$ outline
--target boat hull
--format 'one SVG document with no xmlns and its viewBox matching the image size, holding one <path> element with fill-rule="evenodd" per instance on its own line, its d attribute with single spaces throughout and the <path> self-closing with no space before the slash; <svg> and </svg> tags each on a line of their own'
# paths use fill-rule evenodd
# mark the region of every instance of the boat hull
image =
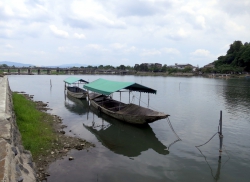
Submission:
<svg viewBox="0 0 250 182">
<path fill-rule="evenodd" d="M 75 98 L 82 99 L 86 99 L 87 95 L 87 92 L 84 90 L 78 87 L 67 87 L 67 94 Z"/>
<path fill-rule="evenodd" d="M 167 118 L 169 115 L 164 114 L 164 113 L 153 111 L 149 109 L 145 108 L 132 104 L 125 104 L 125 106 L 124 108 L 120 110 L 115 112 L 108 109 L 99 104 L 92 99 L 90 99 L 90 104 L 100 112 L 104 113 L 119 120 L 133 124 L 144 124 L 151 123 L 157 120 Z M 149 111 L 154 114 L 143 115 L 138 112 L 138 114 L 130 114 L 127 112 L 126 114 L 126 110 L 129 110 L 132 106 L 132 109 L 135 108 L 142 110 L 145 112 Z"/>
</svg>

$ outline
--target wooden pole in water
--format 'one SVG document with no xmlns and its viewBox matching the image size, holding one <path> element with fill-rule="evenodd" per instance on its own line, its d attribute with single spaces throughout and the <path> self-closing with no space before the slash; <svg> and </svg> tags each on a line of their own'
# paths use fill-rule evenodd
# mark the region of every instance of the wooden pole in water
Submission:
<svg viewBox="0 0 250 182">
<path fill-rule="evenodd" d="M 219 161 L 221 158 L 222 148 L 223 142 L 222 127 L 222 111 L 220 111 L 220 115 L 219 128 L 219 134 L 220 144 L 219 157 Z"/>
<path fill-rule="evenodd" d="M 50 87 L 52 87 L 52 83 L 50 78 Z"/>
</svg>

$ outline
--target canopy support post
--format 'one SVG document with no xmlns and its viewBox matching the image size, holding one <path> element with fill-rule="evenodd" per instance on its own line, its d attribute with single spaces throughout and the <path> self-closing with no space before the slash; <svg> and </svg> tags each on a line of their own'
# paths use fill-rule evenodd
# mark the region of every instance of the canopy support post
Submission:
<svg viewBox="0 0 250 182">
<path fill-rule="evenodd" d="M 140 107 L 141 94 L 141 91 L 140 93 L 139 104 Z"/>
<path fill-rule="evenodd" d="M 148 94 L 148 109 L 149 107 L 149 92 Z"/>
<path fill-rule="evenodd" d="M 129 92 L 129 105 L 130 103 L 130 90 Z"/>
<path fill-rule="evenodd" d="M 120 103 L 121 101 L 121 91 L 120 93 Z"/>
</svg>

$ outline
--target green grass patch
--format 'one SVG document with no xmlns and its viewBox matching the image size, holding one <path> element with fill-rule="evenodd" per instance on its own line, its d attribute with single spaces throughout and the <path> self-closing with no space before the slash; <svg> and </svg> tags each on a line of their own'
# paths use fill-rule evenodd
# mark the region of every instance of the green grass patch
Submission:
<svg viewBox="0 0 250 182">
<path fill-rule="evenodd" d="M 36 104 L 33 102 L 25 98 L 26 97 L 20 94 L 14 93 L 13 92 L 13 96 L 14 112 L 15 110 L 17 124 L 22 137 L 22 142 L 25 149 L 31 151 L 33 158 L 36 159 L 39 155 L 43 155 L 46 151 L 54 147 L 52 146 L 53 141 L 56 141 L 56 133 L 54 132 L 52 122 L 53 124 L 53 116 L 50 115 L 46 113 L 40 111 L 36 109 Z"/>
</svg>

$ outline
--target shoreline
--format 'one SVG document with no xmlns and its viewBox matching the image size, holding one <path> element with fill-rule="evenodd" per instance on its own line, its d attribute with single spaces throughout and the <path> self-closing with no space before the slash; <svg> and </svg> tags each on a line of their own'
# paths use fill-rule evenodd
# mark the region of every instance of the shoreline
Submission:
<svg viewBox="0 0 250 182">
<path fill-rule="evenodd" d="M 62 124 L 62 118 L 56 115 L 53 115 L 49 113 L 47 113 L 47 110 L 53 110 L 47 107 L 47 103 L 43 103 L 42 101 L 34 101 L 33 99 L 33 95 L 30 95 L 23 92 L 14 92 L 20 94 L 21 94 L 28 100 L 36 104 L 36 109 L 39 111 L 43 112 L 47 115 L 52 116 L 53 119 L 52 124 L 53 131 L 56 135 L 57 136 L 56 141 L 53 142 L 52 148 L 43 152 L 44 153 L 35 158 L 33 156 L 33 162 L 35 163 L 36 177 L 38 181 L 42 181 L 47 179 L 47 177 L 51 175 L 48 173 L 48 169 L 51 163 L 56 161 L 57 160 L 62 159 L 66 157 L 70 160 L 74 160 L 74 158 L 70 156 L 68 156 L 69 151 L 74 149 L 77 150 L 86 150 L 91 147 L 95 147 L 95 145 L 83 139 L 66 135 L 65 136 L 65 131 L 62 130 L 68 126 Z M 43 148 L 40 149 L 43 150 Z"/>
<path fill-rule="evenodd" d="M 155 76 L 172 77 L 196 77 L 213 78 L 248 78 L 250 75 L 248 74 L 243 74 L 239 75 L 233 74 L 206 74 L 188 73 L 184 73 L 180 72 L 174 73 L 169 74 L 168 72 L 137 72 L 133 74 L 106 74 L 108 73 L 102 74 L 98 73 L 94 74 L 93 73 L 75 74 L 30 74 L 26 73 L 16 74 L 4 74 L 1 76 L 10 75 L 101 75 L 114 75 L 119 76 L 117 75 L 124 76 Z"/>
</svg>

